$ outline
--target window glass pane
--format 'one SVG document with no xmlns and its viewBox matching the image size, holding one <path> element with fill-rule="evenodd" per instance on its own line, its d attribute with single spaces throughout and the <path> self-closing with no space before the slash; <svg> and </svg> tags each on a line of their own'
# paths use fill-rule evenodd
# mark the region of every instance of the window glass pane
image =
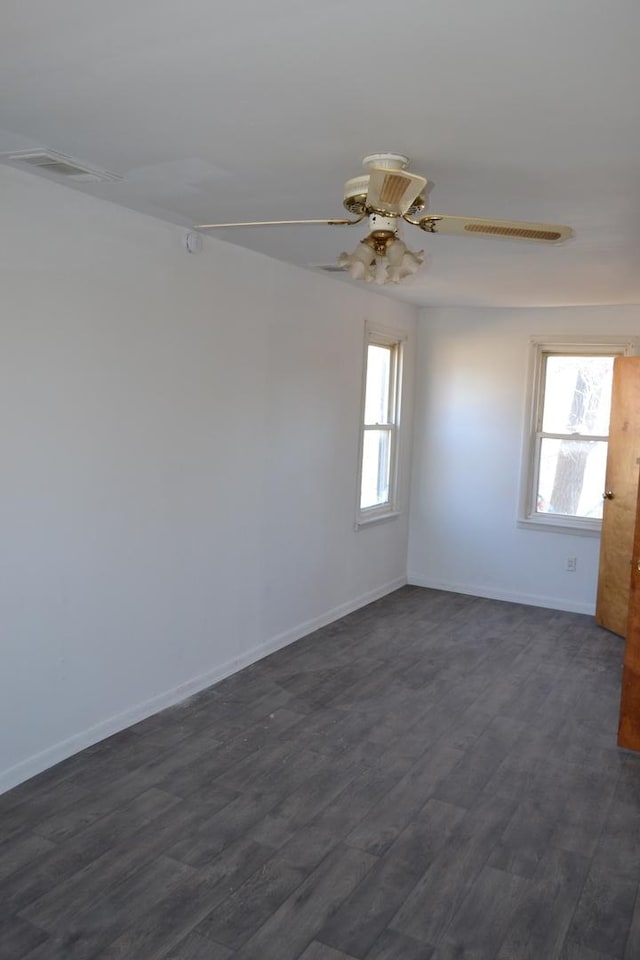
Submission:
<svg viewBox="0 0 640 960">
<path fill-rule="evenodd" d="M 390 381 L 392 348 L 378 345 L 369 344 L 367 354 L 366 393 L 365 398 L 365 424 L 389 423 L 390 418 Z"/>
<path fill-rule="evenodd" d="M 366 430 L 364 434 L 363 447 L 362 477 L 360 509 L 363 509 L 389 502 L 390 463 L 390 454 L 391 432 L 387 430 Z"/>
<path fill-rule="evenodd" d="M 613 360 L 612 356 L 552 356 L 547 356 L 542 431 L 548 433 L 580 433 L 586 435 L 608 435 L 609 429 Z"/>
<path fill-rule="evenodd" d="M 602 494 L 604 489 L 607 449 L 608 443 L 601 441 L 542 439 L 541 444 L 539 479 L 536 512 L 602 519 Z"/>
</svg>

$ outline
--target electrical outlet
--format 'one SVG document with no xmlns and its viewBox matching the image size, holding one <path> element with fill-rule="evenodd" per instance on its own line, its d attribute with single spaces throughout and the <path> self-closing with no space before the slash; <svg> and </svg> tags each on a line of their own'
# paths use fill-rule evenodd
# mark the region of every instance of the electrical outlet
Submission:
<svg viewBox="0 0 640 960">
<path fill-rule="evenodd" d="M 577 558 L 574 556 L 570 557 L 567 557 L 566 562 L 565 568 L 567 572 L 576 572 L 577 564 Z"/>
</svg>

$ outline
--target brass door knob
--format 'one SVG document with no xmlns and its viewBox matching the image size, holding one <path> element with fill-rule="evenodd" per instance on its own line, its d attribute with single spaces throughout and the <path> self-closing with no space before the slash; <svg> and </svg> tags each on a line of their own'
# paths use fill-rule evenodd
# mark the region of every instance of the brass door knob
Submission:
<svg viewBox="0 0 640 960">
<path fill-rule="evenodd" d="M 603 493 L 603 500 L 610 500 L 614 499 L 614 495 L 613 491 L 609 490 Z"/>
</svg>

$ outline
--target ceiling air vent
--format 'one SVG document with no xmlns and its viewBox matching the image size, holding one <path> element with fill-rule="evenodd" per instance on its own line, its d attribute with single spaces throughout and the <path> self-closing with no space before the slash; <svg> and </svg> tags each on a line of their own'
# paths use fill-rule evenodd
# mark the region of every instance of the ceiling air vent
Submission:
<svg viewBox="0 0 640 960">
<path fill-rule="evenodd" d="M 49 150 L 31 150 L 22 152 L 15 152 L 1 155 L 0 160 L 21 167 L 29 167 L 34 172 L 40 171 L 51 174 L 64 179 L 79 183 L 86 182 L 105 182 L 122 180 L 120 176 L 104 171 L 89 167 L 68 156 Z"/>
<path fill-rule="evenodd" d="M 312 267 L 319 270 L 330 273 L 345 273 L 345 268 L 340 266 L 337 264 L 333 264 L 311 264 Z"/>
</svg>

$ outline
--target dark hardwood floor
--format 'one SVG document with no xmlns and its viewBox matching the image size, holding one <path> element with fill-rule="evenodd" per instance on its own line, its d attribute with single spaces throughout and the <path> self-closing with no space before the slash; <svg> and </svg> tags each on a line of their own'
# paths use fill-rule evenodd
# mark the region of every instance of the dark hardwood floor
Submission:
<svg viewBox="0 0 640 960">
<path fill-rule="evenodd" d="M 301 640 L 182 704 L 102 742 L 0 797 L 0 957 L 7 960 L 480 960 L 640 960 L 640 757 L 615 748 L 623 642 L 584 616 L 407 587 Z"/>
</svg>

